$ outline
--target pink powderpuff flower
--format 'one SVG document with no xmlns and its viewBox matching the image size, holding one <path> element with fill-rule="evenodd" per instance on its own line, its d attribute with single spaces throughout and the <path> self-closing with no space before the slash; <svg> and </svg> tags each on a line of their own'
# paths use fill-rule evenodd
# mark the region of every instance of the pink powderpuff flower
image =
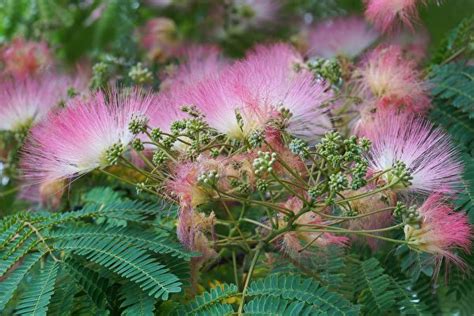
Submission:
<svg viewBox="0 0 474 316">
<path fill-rule="evenodd" d="M 176 35 L 176 26 L 173 20 L 162 17 L 161 17 L 148 20 L 145 25 L 138 30 L 138 36 L 143 49 L 148 52 L 148 56 L 151 60 L 163 62 L 176 53 L 180 45 Z"/>
<path fill-rule="evenodd" d="M 366 8 L 365 15 L 367 19 L 383 32 L 387 32 L 395 29 L 400 22 L 413 29 L 413 21 L 418 19 L 417 3 L 424 3 L 426 0 L 366 0 Z"/>
<path fill-rule="evenodd" d="M 31 183 L 41 183 L 80 176 L 97 168 L 104 168 L 111 164 L 109 154 L 111 150 L 116 158 L 125 151 L 127 146 L 134 137 L 128 127 L 131 120 L 137 117 L 145 115 L 152 99 L 148 95 L 135 90 L 120 93 L 113 91 L 107 94 L 99 92 L 87 98 L 76 98 L 70 101 L 65 109 L 51 114 L 42 122 L 32 129 L 23 151 L 21 165 L 27 181 Z"/>
<path fill-rule="evenodd" d="M 308 51 L 307 55 L 311 57 L 318 56 L 316 57 L 331 58 L 341 56 L 352 58 L 359 56 L 362 52 L 373 44 L 379 38 L 379 33 L 370 26 L 362 17 L 356 16 L 349 16 L 345 17 L 338 17 L 317 23 L 308 33 Z"/>
<path fill-rule="evenodd" d="M 380 47 L 371 52 L 355 72 L 356 79 L 355 80 L 357 86 L 363 99 L 374 100 L 374 104 L 376 108 L 398 108 L 408 112 L 419 113 L 424 113 L 430 108 L 430 99 L 428 96 L 428 84 L 421 79 L 421 74 L 416 68 L 416 64 L 413 60 L 404 58 L 402 49 L 398 46 Z"/>
<path fill-rule="evenodd" d="M 228 69 L 219 75 L 215 75 L 185 89 L 179 89 L 177 92 L 176 104 L 181 106 L 186 105 L 194 105 L 205 117 L 206 122 L 213 128 L 231 138 L 240 139 L 249 136 L 251 132 L 263 126 L 268 118 L 257 108 L 246 104 L 236 89 L 232 80 L 232 72 Z M 241 118 L 241 125 L 237 118 L 238 114 Z"/>
<path fill-rule="evenodd" d="M 247 104 L 256 109 L 268 119 L 276 119 L 276 112 L 280 117 L 280 109 L 290 110 L 291 117 L 286 120 L 286 129 L 290 134 L 312 141 L 332 128 L 331 122 L 325 106 L 329 103 L 333 95 L 328 86 L 325 82 L 314 79 L 313 74 L 303 69 L 296 70 L 298 64 L 302 62 L 302 56 L 291 46 L 284 44 L 275 44 L 268 46 L 258 46 L 243 60 L 234 66 L 235 76 L 237 89 Z"/>
<path fill-rule="evenodd" d="M 330 233 L 312 232 L 295 232 L 284 233 L 280 241 L 280 246 L 283 252 L 294 258 L 303 255 L 309 255 L 311 248 L 304 248 L 309 242 L 313 247 L 324 248 L 333 245 L 344 246 L 348 244 L 349 240 L 346 236 L 338 236 Z M 296 225 L 315 225 L 313 228 L 323 228 L 316 225 L 324 226 L 329 224 L 323 220 L 321 216 L 313 212 L 308 212 L 300 216 L 296 221 Z M 300 198 L 292 197 L 285 202 L 282 206 L 290 210 L 296 214 L 304 207 L 303 203 Z M 284 226 L 286 224 L 282 219 L 280 225 Z M 309 226 L 305 226 L 307 229 Z"/>
<path fill-rule="evenodd" d="M 400 187 L 392 188 L 405 192 L 428 194 L 435 192 L 453 193 L 461 187 L 462 164 L 458 157 L 458 152 L 451 142 L 449 138 L 442 130 L 435 128 L 428 122 L 413 115 L 399 115 L 391 113 L 379 113 L 372 122 L 364 125 L 359 131 L 359 135 L 367 137 L 373 143 L 368 155 L 370 173 L 381 172 L 392 168 L 398 161 L 404 163 L 409 170 L 412 177 L 411 183 L 407 188 L 400 184 Z M 398 178 L 390 171 L 381 176 L 387 183 Z"/>
<path fill-rule="evenodd" d="M 18 78 L 23 79 L 29 76 L 37 75 L 43 72 L 52 66 L 53 62 L 51 54 L 46 43 L 44 42 L 40 42 L 28 41 L 20 37 L 15 39 L 0 50 L 0 59 L 4 67 L 4 74 Z"/>
<path fill-rule="evenodd" d="M 0 130 L 7 131 L 20 131 L 28 128 L 42 120 L 50 110 L 59 105 L 60 101 L 64 100 L 67 96 L 67 91 L 70 82 L 65 77 L 53 75 L 46 75 L 38 77 L 15 80 L 13 79 L 0 82 Z"/>
<path fill-rule="evenodd" d="M 182 62 L 174 68 L 171 68 L 167 73 L 160 86 L 161 90 L 166 89 L 174 85 L 179 86 L 190 85 L 195 84 L 212 75 L 218 74 L 227 64 L 221 54 L 219 47 L 209 44 L 199 45 L 195 44 L 187 47 L 178 54 Z"/>
<path fill-rule="evenodd" d="M 287 109 L 292 115 L 283 123 L 290 134 L 314 141 L 317 136 L 323 134 L 331 128 L 331 122 L 324 105 L 331 99 L 332 95 L 325 83 L 314 79 L 313 75 L 308 71 L 303 70 L 295 71 L 295 64 L 302 62 L 302 57 L 290 46 L 283 44 L 277 44 L 268 46 L 259 46 L 244 59 L 223 70 L 219 75 L 202 82 L 186 91 L 181 103 L 195 105 L 205 116 L 210 126 L 234 138 L 248 137 L 254 130 L 263 130 L 270 121 L 281 119 L 281 109 Z"/>
<path fill-rule="evenodd" d="M 427 199 L 417 210 L 420 217 L 420 225 L 414 225 L 407 224 L 404 228 L 405 236 L 409 247 L 417 251 L 433 254 L 435 257 L 439 268 L 442 259 L 446 259 L 461 266 L 465 265 L 462 261 L 454 252 L 457 247 L 469 253 L 471 242 L 472 233 L 467 216 L 463 213 L 455 212 L 451 206 L 444 203 L 442 194 L 432 194 Z"/>
</svg>

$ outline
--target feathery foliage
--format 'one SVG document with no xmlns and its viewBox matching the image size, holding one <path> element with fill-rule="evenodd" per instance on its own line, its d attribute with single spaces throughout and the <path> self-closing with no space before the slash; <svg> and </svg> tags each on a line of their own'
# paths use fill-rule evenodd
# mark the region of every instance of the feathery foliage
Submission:
<svg viewBox="0 0 474 316">
<path fill-rule="evenodd" d="M 364 313 L 371 315 L 381 314 L 392 308 L 395 304 L 396 298 L 396 293 L 391 288 L 391 284 L 389 276 L 385 274 L 383 269 L 375 258 L 371 258 L 371 259 L 361 262 L 356 270 L 355 279 L 355 288 L 358 293 L 358 303 L 362 304 Z"/>
<path fill-rule="evenodd" d="M 167 235 L 166 231 L 161 232 L 154 223 L 158 210 L 151 204 L 118 199 L 119 195 L 112 195 L 101 204 L 89 200 L 81 210 L 58 214 L 44 212 L 30 213 L 20 213 L 4 218 L 0 224 L 1 230 L 0 249 L 3 259 L 0 266 L 2 274 L 7 278 L 0 285 L 1 293 L 0 310 L 4 309 L 22 283 L 29 291 L 22 291 L 15 306 L 18 313 L 45 313 L 48 309 L 48 305 L 52 300 L 53 309 L 58 310 L 60 306 L 74 304 L 73 300 L 65 295 L 73 295 L 77 300 L 82 294 L 84 302 L 88 301 L 98 311 L 123 309 L 129 313 L 145 307 L 149 310 L 158 299 L 167 300 L 172 293 L 180 292 L 183 284 L 186 284 L 188 262 L 195 254 L 189 253 Z M 122 296 L 123 301 L 122 305 L 111 297 L 114 284 L 125 280 L 141 289 L 136 295 L 132 292 Z M 73 283 L 74 287 L 65 287 L 55 280 L 59 272 L 59 277 Z M 134 226 L 142 221 L 141 231 Z M 147 228 L 142 225 L 152 219 Z M 114 225 L 120 220 L 122 225 Z M 97 221 L 98 217 L 106 220 Z"/>
</svg>

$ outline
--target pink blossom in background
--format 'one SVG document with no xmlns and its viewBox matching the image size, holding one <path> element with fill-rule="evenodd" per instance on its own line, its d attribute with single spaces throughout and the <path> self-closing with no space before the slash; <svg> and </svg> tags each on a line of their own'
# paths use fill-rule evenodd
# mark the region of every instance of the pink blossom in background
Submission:
<svg viewBox="0 0 474 316">
<path fill-rule="evenodd" d="M 59 105 L 59 102 L 63 100 L 67 97 L 67 91 L 70 81 L 65 77 L 48 74 L 44 76 L 21 79 L 8 79 L 0 82 L 0 130 L 17 131 L 23 128 L 27 128 L 37 123 L 43 119 L 50 110 Z"/>
<path fill-rule="evenodd" d="M 367 19 L 383 32 L 387 32 L 395 29 L 400 24 L 404 24 L 413 29 L 413 24 L 418 18 L 417 4 L 421 3 L 425 3 L 425 0 L 366 0 L 366 8 L 365 15 Z"/>
<path fill-rule="evenodd" d="M 353 80 L 357 87 L 361 98 L 367 103 L 373 103 L 376 109 L 395 109 L 415 113 L 424 113 L 430 108 L 429 85 L 422 78 L 422 74 L 417 68 L 416 62 L 411 59 L 405 58 L 401 46 L 390 45 L 392 46 L 382 46 L 370 52 L 355 71 Z"/>
<path fill-rule="evenodd" d="M 389 169 L 398 161 L 403 162 L 411 171 L 412 178 L 410 187 L 400 189 L 400 191 L 427 194 L 435 192 L 453 193 L 462 187 L 461 181 L 462 165 L 458 156 L 458 152 L 447 135 L 442 130 L 434 128 L 432 124 L 427 121 L 412 115 L 396 115 L 392 113 L 379 114 L 371 123 L 365 124 L 359 132 L 360 136 L 364 136 L 373 142 L 368 156 L 370 172 L 379 172 Z"/>
<path fill-rule="evenodd" d="M 232 12 L 237 14 L 234 18 L 238 20 L 239 24 L 238 26 L 244 29 L 251 28 L 257 28 L 265 26 L 270 24 L 275 21 L 278 16 L 278 12 L 283 2 L 279 0 L 231 0 L 230 5 Z"/>
<path fill-rule="evenodd" d="M 87 98 L 76 98 L 70 101 L 65 109 L 52 113 L 41 123 L 32 129 L 22 154 L 21 166 L 24 172 L 26 180 L 31 183 L 43 183 L 49 181 L 65 179 L 81 175 L 95 169 L 107 166 L 106 152 L 114 145 L 127 146 L 134 136 L 128 129 L 129 122 L 136 116 L 144 115 L 152 100 L 150 96 L 135 90 L 121 94 L 113 91 L 108 94 L 99 92 Z"/>
<path fill-rule="evenodd" d="M 33 184 L 29 184 L 27 183 L 22 185 L 18 197 L 23 200 L 29 201 L 31 203 L 36 205 L 54 210 L 57 210 L 59 206 L 66 187 L 65 181 L 60 180 L 58 181 L 48 181 L 43 183 Z"/>
<path fill-rule="evenodd" d="M 145 0 L 145 2 L 151 6 L 159 7 L 159 8 L 168 6 L 172 4 L 173 4 L 174 0 Z"/>
<path fill-rule="evenodd" d="M 166 89 L 173 85 L 181 86 L 186 85 L 191 85 L 197 83 L 206 78 L 218 74 L 229 63 L 222 57 L 222 53 L 219 47 L 215 45 L 207 44 L 198 45 L 196 44 L 192 44 L 180 50 L 177 54 L 180 57 L 181 63 L 167 72 L 160 86 L 161 90 Z"/>
<path fill-rule="evenodd" d="M 350 58 L 356 57 L 373 44 L 378 38 L 380 34 L 369 25 L 362 17 L 356 16 L 346 16 L 331 19 L 320 22 L 313 26 L 308 32 L 308 50 L 307 55 L 328 58 L 339 56 L 344 56 Z"/>
<path fill-rule="evenodd" d="M 415 30 L 411 30 L 405 29 L 390 36 L 383 41 L 388 45 L 395 45 L 401 47 L 402 50 L 405 56 L 419 62 L 426 58 L 430 41 L 430 36 L 426 28 L 419 26 Z"/>
<path fill-rule="evenodd" d="M 147 21 L 145 25 L 138 29 L 138 36 L 142 47 L 147 53 L 150 59 L 162 62 L 172 56 L 174 56 L 179 48 L 180 44 L 177 38 L 176 29 L 176 25 L 173 20 L 163 17 L 158 17 Z"/>
<path fill-rule="evenodd" d="M 471 242 L 472 234 L 468 219 L 466 214 L 454 211 L 452 206 L 446 204 L 441 194 L 432 194 L 427 199 L 417 210 L 421 218 L 421 225 L 406 225 L 404 229 L 405 233 L 405 237 L 410 247 L 416 250 L 421 251 L 435 255 L 439 262 L 443 258 L 458 264 L 463 265 L 462 261 L 454 252 L 456 248 L 469 252 Z"/>
<path fill-rule="evenodd" d="M 53 61 L 52 56 L 46 43 L 44 42 L 37 42 L 25 40 L 24 38 L 19 37 L 14 39 L 0 50 L 0 60 L 3 65 L 3 74 L 9 76 L 21 79 L 42 73 L 53 65 Z"/>
</svg>

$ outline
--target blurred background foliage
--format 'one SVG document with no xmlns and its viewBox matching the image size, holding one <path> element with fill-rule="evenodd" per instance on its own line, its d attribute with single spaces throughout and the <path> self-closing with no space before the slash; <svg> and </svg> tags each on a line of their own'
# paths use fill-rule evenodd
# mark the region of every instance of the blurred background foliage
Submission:
<svg viewBox="0 0 474 316">
<path fill-rule="evenodd" d="M 178 35 L 188 40 L 201 41 L 209 40 L 204 31 L 209 23 L 215 22 L 209 15 L 214 2 L 210 0 L 179 0 L 177 5 L 159 8 L 147 5 L 144 1 L 132 0 L 1 0 L 0 5 L 0 44 L 20 34 L 28 38 L 47 40 L 54 47 L 58 57 L 72 64 L 86 56 L 96 58 L 105 51 L 112 54 L 118 53 L 129 58 L 136 57 L 136 40 L 134 36 L 135 28 L 143 24 L 150 18 L 164 16 L 172 18 L 176 22 Z M 220 39 L 228 54 L 236 56 L 240 55 L 256 41 L 288 38 L 296 31 L 302 20 L 316 20 L 332 16 L 350 13 L 362 13 L 363 6 L 361 0 L 293 0 L 286 2 L 281 11 L 281 22 L 269 33 L 250 32 L 241 37 Z M 428 28 L 432 38 L 432 47 L 436 47 L 447 33 L 451 29 L 461 20 L 474 12 L 474 0 L 451 0 L 421 8 L 422 23 Z"/>
</svg>

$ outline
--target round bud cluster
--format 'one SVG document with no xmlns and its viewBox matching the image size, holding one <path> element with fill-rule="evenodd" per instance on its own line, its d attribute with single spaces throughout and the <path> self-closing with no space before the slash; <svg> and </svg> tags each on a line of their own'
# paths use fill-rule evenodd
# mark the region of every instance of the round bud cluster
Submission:
<svg viewBox="0 0 474 316">
<path fill-rule="evenodd" d="M 129 76 L 135 83 L 140 84 L 144 84 L 149 83 L 153 80 L 153 76 L 150 70 L 142 65 L 142 63 L 137 63 L 135 66 L 131 67 L 131 68 L 128 74 Z"/>
<path fill-rule="evenodd" d="M 136 190 L 137 194 L 139 194 L 146 189 L 146 184 L 144 182 L 140 182 L 136 184 Z"/>
<path fill-rule="evenodd" d="M 264 135 L 263 131 L 259 130 L 256 130 L 251 133 L 249 137 L 249 141 L 250 145 L 254 148 L 259 147 L 261 146 L 264 140 Z"/>
<path fill-rule="evenodd" d="M 320 185 L 316 185 L 308 189 L 308 194 L 313 201 L 315 200 L 322 195 L 324 191 L 323 186 L 319 184 Z"/>
<path fill-rule="evenodd" d="M 107 149 L 105 154 L 105 158 L 107 162 L 109 165 L 116 165 L 120 157 L 125 150 L 125 146 L 124 145 L 120 143 L 116 143 Z"/>
<path fill-rule="evenodd" d="M 183 131 L 186 129 L 186 124 L 185 120 L 177 120 L 179 121 L 174 121 L 171 125 L 170 129 L 171 131 L 174 135 L 178 135 Z"/>
<path fill-rule="evenodd" d="M 153 153 L 152 160 L 153 163 L 158 166 L 162 164 L 167 160 L 167 156 L 166 156 L 165 152 L 161 151 L 162 150 L 158 150 Z"/>
<path fill-rule="evenodd" d="M 406 224 L 411 225 L 418 225 L 420 222 L 421 218 L 416 206 L 412 206 L 408 208 L 405 204 L 401 202 L 397 202 L 397 203 L 393 212 L 393 215 L 401 220 Z"/>
<path fill-rule="evenodd" d="M 273 165 L 276 161 L 277 155 L 276 153 L 264 152 L 259 151 L 258 154 L 258 158 L 254 159 L 253 164 L 254 169 L 257 176 L 261 175 L 266 172 L 272 172 L 273 170 Z"/>
<path fill-rule="evenodd" d="M 299 156 L 304 159 L 307 159 L 309 156 L 309 148 L 307 144 L 302 140 L 297 138 L 295 138 L 290 142 L 289 147 L 290 151 L 294 154 Z"/>
<path fill-rule="evenodd" d="M 360 161 L 356 163 L 355 163 L 353 167 L 351 169 L 351 189 L 353 190 L 357 190 L 366 185 L 367 183 L 366 179 L 366 175 L 368 170 L 368 162 L 366 161 Z"/>
<path fill-rule="evenodd" d="M 203 173 L 204 174 L 199 175 L 197 179 L 199 183 L 206 185 L 212 186 L 216 184 L 220 176 L 216 170 L 211 170 L 211 171 Z"/>
<path fill-rule="evenodd" d="M 398 161 L 393 165 L 392 170 L 390 170 L 387 174 L 387 180 L 388 184 L 395 184 L 395 188 L 406 188 L 410 186 L 413 178 L 411 175 L 411 171 L 406 165 L 406 164 L 400 161 Z"/>
<path fill-rule="evenodd" d="M 134 115 L 129 123 L 128 127 L 131 133 L 135 135 L 145 132 L 147 127 L 148 122 L 148 118 L 144 116 L 142 116 Z"/>
<path fill-rule="evenodd" d="M 330 175 L 328 185 L 329 183 L 329 191 L 335 193 L 340 192 L 348 188 L 349 182 L 347 178 L 342 172 L 338 172 L 338 173 Z"/>
<path fill-rule="evenodd" d="M 268 190 L 268 186 L 269 186 L 268 182 L 262 179 L 258 179 L 256 182 L 256 187 L 258 191 L 262 192 L 266 192 Z"/>
<path fill-rule="evenodd" d="M 152 141 L 157 142 L 159 142 L 162 138 L 162 131 L 158 128 L 153 128 L 150 134 Z"/>
<path fill-rule="evenodd" d="M 131 144 L 132 148 L 138 152 L 140 152 L 144 150 L 145 148 L 143 142 L 138 138 L 134 138 Z"/>
</svg>

